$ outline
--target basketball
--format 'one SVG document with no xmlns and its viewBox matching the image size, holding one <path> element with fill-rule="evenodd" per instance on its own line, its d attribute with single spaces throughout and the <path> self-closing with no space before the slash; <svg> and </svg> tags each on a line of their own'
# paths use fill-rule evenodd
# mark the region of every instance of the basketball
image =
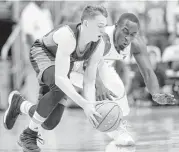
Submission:
<svg viewBox="0 0 179 152">
<path fill-rule="evenodd" d="M 112 101 L 103 101 L 105 102 L 96 106 L 96 111 L 101 114 L 102 118 L 96 117 L 96 118 L 99 123 L 99 124 L 97 127 L 96 125 L 96 129 L 102 132 L 109 132 L 113 131 L 117 129 L 120 123 L 120 119 L 122 118 L 122 112 L 119 106 L 116 102 Z"/>
</svg>

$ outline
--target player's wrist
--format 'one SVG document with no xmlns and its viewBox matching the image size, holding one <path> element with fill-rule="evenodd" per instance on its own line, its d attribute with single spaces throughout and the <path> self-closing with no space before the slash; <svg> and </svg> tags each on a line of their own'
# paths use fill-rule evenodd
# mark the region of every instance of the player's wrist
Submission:
<svg viewBox="0 0 179 152">
<path fill-rule="evenodd" d="M 87 100 L 86 101 L 85 99 L 81 101 L 80 107 L 84 110 L 87 106 L 89 104 Z"/>
<path fill-rule="evenodd" d="M 152 97 L 154 97 L 162 93 L 160 92 L 162 91 L 158 91 L 158 92 L 151 93 Z"/>
</svg>

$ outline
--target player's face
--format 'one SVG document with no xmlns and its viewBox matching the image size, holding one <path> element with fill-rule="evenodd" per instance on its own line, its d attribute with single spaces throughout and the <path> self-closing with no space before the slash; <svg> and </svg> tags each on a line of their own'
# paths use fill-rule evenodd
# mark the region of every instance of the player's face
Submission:
<svg viewBox="0 0 179 152">
<path fill-rule="evenodd" d="M 123 50 L 125 48 L 133 41 L 137 34 L 139 30 L 138 24 L 128 20 L 126 20 L 122 25 L 118 25 L 116 28 L 115 40 L 116 42 L 115 41 L 115 46 L 117 50 Z"/>
<path fill-rule="evenodd" d="M 87 27 L 88 35 L 92 41 L 97 41 L 101 36 L 104 32 L 104 29 L 107 23 L 107 18 L 102 15 L 99 15 L 97 16 L 93 19 L 89 19 L 87 23 Z"/>
</svg>

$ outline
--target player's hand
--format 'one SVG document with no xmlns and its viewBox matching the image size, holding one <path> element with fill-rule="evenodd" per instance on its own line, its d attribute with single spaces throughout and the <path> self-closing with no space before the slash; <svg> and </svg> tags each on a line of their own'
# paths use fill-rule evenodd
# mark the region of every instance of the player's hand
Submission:
<svg viewBox="0 0 179 152">
<path fill-rule="evenodd" d="M 95 129 L 98 124 L 99 126 L 99 124 L 96 118 L 97 117 L 101 118 L 102 116 L 97 112 L 95 106 L 96 108 L 97 103 L 98 105 L 99 103 L 95 101 L 96 102 L 92 102 L 86 103 L 84 107 L 83 108 L 85 114 L 90 122 L 93 126 Z"/>
<path fill-rule="evenodd" d="M 108 100 L 113 100 L 113 98 L 111 97 L 117 98 L 117 97 L 113 92 L 108 89 L 103 85 L 99 86 L 96 86 L 96 99 L 97 101 Z"/>
<path fill-rule="evenodd" d="M 166 104 L 175 104 L 176 102 L 176 98 L 175 100 L 174 95 L 163 93 L 156 93 L 158 94 L 153 94 L 152 97 L 153 100 L 159 104 L 165 105 Z"/>
</svg>

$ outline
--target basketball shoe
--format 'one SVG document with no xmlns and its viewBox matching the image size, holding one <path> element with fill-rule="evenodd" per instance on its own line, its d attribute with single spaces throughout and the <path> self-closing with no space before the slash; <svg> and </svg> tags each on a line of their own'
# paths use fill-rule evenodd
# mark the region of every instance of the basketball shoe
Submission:
<svg viewBox="0 0 179 152">
<path fill-rule="evenodd" d="M 132 137 L 128 131 L 127 128 L 128 124 L 127 126 L 127 121 L 122 121 L 122 119 L 120 125 L 118 129 L 118 133 L 116 134 L 118 134 L 116 140 L 115 138 L 114 142 L 116 145 L 131 146 L 135 145 L 135 143 Z"/>
<path fill-rule="evenodd" d="M 9 130 L 12 129 L 16 121 L 16 120 L 21 113 L 20 108 L 20 106 L 25 100 L 18 91 L 12 91 L 9 96 L 8 100 L 9 106 L 7 110 L 5 112 L 4 116 L 3 121 L 5 128 Z"/>
<path fill-rule="evenodd" d="M 19 138 L 18 144 L 22 147 L 24 152 L 39 152 L 42 150 L 38 147 L 37 142 L 38 141 L 42 144 L 44 144 L 44 140 L 40 138 L 39 137 L 38 132 L 32 131 L 32 130 L 28 128 L 26 129 L 22 132 L 22 133 Z"/>
<path fill-rule="evenodd" d="M 135 143 L 132 137 L 128 131 L 127 129 L 128 125 L 127 126 L 127 121 L 125 121 L 121 120 L 119 127 L 116 131 L 110 132 L 106 134 L 111 138 L 115 140 L 114 141 L 115 145 L 122 146 L 131 146 L 135 145 Z"/>
</svg>

